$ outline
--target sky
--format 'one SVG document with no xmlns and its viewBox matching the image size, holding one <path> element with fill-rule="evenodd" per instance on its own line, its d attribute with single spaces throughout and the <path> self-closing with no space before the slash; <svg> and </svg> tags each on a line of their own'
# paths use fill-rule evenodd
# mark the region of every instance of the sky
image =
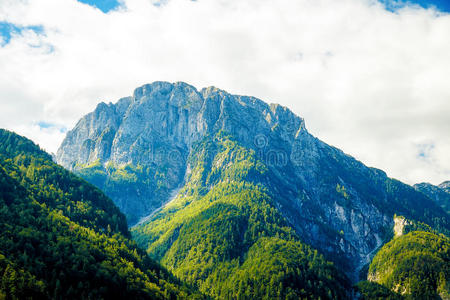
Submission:
<svg viewBox="0 0 450 300">
<path fill-rule="evenodd" d="M 199 89 L 213 85 L 234 94 L 255 96 L 267 102 L 285 105 L 305 119 L 307 128 L 313 135 L 353 156 L 369 166 L 383 169 L 390 176 L 411 184 L 419 182 L 439 183 L 450 178 L 450 1 L 332 0 L 162 0 L 158 1 L 146 0 L 0 0 L 0 127 L 15 131 L 31 139 L 50 152 L 55 152 L 65 135 L 83 115 L 93 110 L 99 102 L 115 102 L 121 97 L 128 96 L 140 85 L 158 80 L 188 82 Z"/>
</svg>

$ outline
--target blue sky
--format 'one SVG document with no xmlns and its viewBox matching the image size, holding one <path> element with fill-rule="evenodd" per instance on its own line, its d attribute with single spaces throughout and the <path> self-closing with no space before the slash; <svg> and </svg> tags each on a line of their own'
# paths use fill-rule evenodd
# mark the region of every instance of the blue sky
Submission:
<svg viewBox="0 0 450 300">
<path fill-rule="evenodd" d="M 24 30 L 32 30 L 39 34 L 43 33 L 43 29 L 42 26 L 37 26 L 21 27 L 14 24 L 0 21 L 0 47 L 2 44 L 6 44 L 10 41 L 11 35 L 20 34 Z M 120 5 L 119 1 L 113 0 L 78 0 L 79 2 L 87 4 L 95 7 L 99 9 L 105 13 L 116 8 Z"/>
<path fill-rule="evenodd" d="M 450 0 L 435 0 L 431 1 L 427 0 L 412 0 L 408 1 L 388 0 L 379 0 L 380 2 L 385 3 L 388 9 L 392 10 L 396 8 L 400 7 L 405 3 L 412 3 L 417 4 L 425 8 L 433 6 L 440 10 L 444 12 L 450 12 Z M 120 5 L 118 1 L 114 0 L 77 0 L 80 2 L 88 4 L 94 6 L 98 8 L 104 12 L 108 12 L 108 11 L 117 7 Z"/>
<path fill-rule="evenodd" d="M 450 0 L 435 0 L 431 1 L 427 0 L 413 0 L 407 1 L 385 0 L 379 0 L 380 2 L 384 3 L 389 10 L 394 10 L 401 7 L 406 3 L 410 3 L 419 5 L 425 8 L 434 7 L 443 12 L 450 12 Z"/>
<path fill-rule="evenodd" d="M 404 6 L 405 4 L 410 3 L 422 6 L 423 8 L 436 7 L 439 11 L 450 13 L 450 0 L 435 0 L 431 1 L 427 0 L 412 0 L 408 1 L 396 0 L 379 0 L 380 2 L 385 4 L 387 9 L 391 11 L 394 11 Z M 0 22 L 0 35 L 3 40 L 3 44 L 8 43 L 12 34 L 16 33 L 20 33 L 23 29 L 30 29 L 35 31 L 38 33 L 42 33 L 42 27 L 37 26 L 23 27 L 19 27 L 14 25 L 10 23 Z M 119 1 L 115 0 L 78 0 L 78 1 L 95 7 L 99 9 L 105 13 L 116 8 L 120 6 Z"/>
<path fill-rule="evenodd" d="M 19 34 L 24 30 L 32 30 L 39 34 L 45 33 L 44 32 L 44 30 L 42 26 L 30 26 L 24 27 L 15 25 L 11 23 L 4 22 L 0 22 L 0 34 L 1 38 L 3 41 L 3 43 L 8 43 L 10 40 L 11 36 L 15 34 Z M 1 42 L 0 45 L 2 44 Z"/>
<path fill-rule="evenodd" d="M 379 0 L 386 4 L 388 8 L 398 7 L 400 5 L 397 3 L 405 3 L 407 2 L 417 4 L 425 8 L 432 6 L 434 6 L 440 10 L 446 12 L 450 12 L 450 0 L 435 0 L 431 1 L 427 0 L 413 0 L 407 1 L 385 0 Z M 120 4 L 115 0 L 77 0 L 87 4 L 92 5 L 98 8 L 104 12 L 106 12 L 119 6 Z"/>
<path fill-rule="evenodd" d="M 118 1 L 114 0 L 77 0 L 80 2 L 94 6 L 98 8 L 104 12 L 107 12 L 119 6 L 120 4 Z"/>
<path fill-rule="evenodd" d="M 439 10 L 447 12 L 450 12 L 450 1 L 448 0 L 427 1 L 425 1 L 421 0 L 417 0 L 415 1 L 411 1 L 425 7 L 432 5 L 436 6 Z"/>
</svg>

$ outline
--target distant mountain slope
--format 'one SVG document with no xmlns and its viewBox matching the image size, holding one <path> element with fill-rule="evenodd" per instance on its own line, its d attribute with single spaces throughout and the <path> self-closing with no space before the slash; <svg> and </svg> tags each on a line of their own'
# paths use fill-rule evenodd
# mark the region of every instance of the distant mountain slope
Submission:
<svg viewBox="0 0 450 300">
<path fill-rule="evenodd" d="M 444 190 L 449 193 L 450 193 L 450 181 L 445 181 L 438 185 L 438 187 Z"/>
<path fill-rule="evenodd" d="M 450 299 L 450 239 L 443 235 L 438 235 L 428 232 L 418 231 L 414 231 L 396 238 L 390 242 L 383 246 L 373 259 L 369 269 L 369 280 L 376 282 L 404 296 L 408 299 Z"/>
<path fill-rule="evenodd" d="M 450 230 L 449 216 L 433 201 L 413 188 L 396 180 L 388 178 L 383 171 L 367 167 L 355 159 L 315 138 L 305 129 L 305 121 L 286 108 L 275 104 L 270 105 L 252 97 L 233 95 L 213 87 L 198 90 L 184 83 L 155 82 L 136 89 L 131 97 L 123 98 L 115 104 L 99 104 L 95 111 L 83 117 L 67 135 L 57 154 L 57 162 L 76 172 L 105 191 L 125 214 L 132 225 L 137 223 L 140 218 L 150 215 L 167 201 L 173 191 L 186 188 L 192 180 L 191 175 L 195 164 L 188 160 L 195 155 L 195 145 L 223 133 L 246 152 L 253 152 L 254 156 L 267 171 L 262 179 L 249 177 L 246 181 L 263 189 L 270 199 L 271 205 L 300 239 L 318 250 L 356 281 L 360 269 L 370 261 L 374 251 L 380 247 L 394 225 L 393 214 L 403 215 L 409 219 L 420 221 L 446 233 Z M 201 198 L 219 182 L 226 180 L 225 173 L 209 165 L 218 154 L 213 149 L 204 148 L 206 157 L 204 176 L 210 179 L 199 183 L 204 193 Z M 177 240 L 185 237 L 176 235 L 168 244 L 169 248 L 178 244 Z M 159 213 L 150 218 L 151 228 L 157 225 Z M 237 162 L 231 157 L 225 156 L 230 161 L 224 166 L 231 167 Z M 187 195 L 181 193 L 179 201 L 188 201 Z M 246 173 L 258 173 L 252 166 Z M 153 241 L 153 235 L 147 240 L 150 245 Z"/>
<path fill-rule="evenodd" d="M 168 272 L 153 261 L 130 240 L 125 217 L 101 191 L 51 161 L 51 157 L 30 141 L 9 131 L 0 129 L 0 272 L 1 276 L 0 298 L 13 299 L 165 299 L 178 297 L 187 298 L 191 292 L 171 276 Z"/>
<path fill-rule="evenodd" d="M 415 189 L 421 192 L 433 200 L 448 213 L 450 213 L 450 182 L 448 180 L 437 186 L 427 183 L 423 183 L 413 185 Z"/>
</svg>

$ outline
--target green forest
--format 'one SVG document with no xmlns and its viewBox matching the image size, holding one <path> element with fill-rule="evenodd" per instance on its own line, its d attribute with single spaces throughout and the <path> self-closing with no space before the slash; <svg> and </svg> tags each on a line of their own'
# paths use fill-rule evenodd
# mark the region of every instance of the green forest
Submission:
<svg viewBox="0 0 450 300">
<path fill-rule="evenodd" d="M 407 220 L 402 236 L 394 237 L 379 249 L 369 266 L 367 280 L 353 285 L 343 272 L 319 252 L 303 242 L 276 206 L 276 201 L 263 182 L 270 171 L 257 157 L 255 152 L 240 145 L 230 136 L 222 132 L 214 136 L 209 136 L 196 144 L 188 159 L 190 169 L 184 186 L 175 199 L 154 215 L 152 219 L 129 230 L 125 216 L 102 191 L 52 161 L 52 157 L 30 141 L 9 131 L 0 129 L 0 300 L 13 299 L 289 299 L 349 299 L 354 296 L 365 299 L 450 299 L 450 239 L 445 235 L 447 228 L 446 218 L 431 218 L 426 210 L 422 219 L 431 223 L 433 228 L 423 222 Z M 134 176 L 147 176 L 148 171 L 138 166 L 103 166 L 97 161 L 83 168 L 83 177 L 101 180 L 105 178 L 104 170 L 115 176 L 114 184 L 135 183 Z M 335 190 L 344 196 L 348 194 L 344 187 L 337 185 Z"/>
<path fill-rule="evenodd" d="M 131 195 L 135 196 L 140 193 L 146 193 L 149 199 L 153 197 L 164 197 L 167 192 L 166 181 L 164 177 L 164 167 L 153 167 L 128 164 L 124 165 L 118 166 L 111 162 L 105 165 L 100 162 L 100 159 L 88 164 L 79 164 L 75 166 L 75 173 L 99 188 L 112 199 L 117 198 L 124 198 L 124 194 L 128 196 L 127 200 L 130 201 Z M 136 223 L 140 218 L 133 213 L 129 213 L 125 216 L 130 224 Z M 137 207 L 137 202 L 133 204 Z"/>
<path fill-rule="evenodd" d="M 216 298 L 251 299 L 345 299 L 349 297 L 350 283 L 344 275 L 337 270 L 335 266 L 315 250 L 302 242 L 273 204 L 273 200 L 263 186 L 256 183 L 264 178 L 268 170 L 256 157 L 255 153 L 240 146 L 227 135 L 222 133 L 197 144 L 189 160 L 192 170 L 185 186 L 180 192 L 179 197 L 154 216 L 152 221 L 133 228 L 132 233 L 139 245 L 145 248 L 152 257 L 158 260 L 179 278 L 198 288 L 202 292 Z"/>
<path fill-rule="evenodd" d="M 431 232 L 419 231 L 412 231 L 396 238 L 385 245 L 377 252 L 370 265 L 368 278 L 372 281 L 376 282 L 402 295 L 407 299 L 450 299 L 450 239 L 442 234 L 436 234 Z"/>
<path fill-rule="evenodd" d="M 130 238 L 125 217 L 105 195 L 95 187 L 52 162 L 51 157 L 30 141 L 11 132 L 0 129 L 0 272 L 1 276 L 0 289 L 0 299 L 160 299 L 201 298 L 202 296 L 183 284 L 138 248 Z"/>
</svg>

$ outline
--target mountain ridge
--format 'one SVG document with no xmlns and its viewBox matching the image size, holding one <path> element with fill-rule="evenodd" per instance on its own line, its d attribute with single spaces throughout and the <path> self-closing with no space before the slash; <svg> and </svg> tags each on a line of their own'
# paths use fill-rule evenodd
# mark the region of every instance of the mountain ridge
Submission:
<svg viewBox="0 0 450 300">
<path fill-rule="evenodd" d="M 309 134 L 302 119 L 286 108 L 275 104 L 270 105 L 254 97 L 233 95 L 213 87 L 197 90 L 192 86 L 182 83 L 155 82 L 136 89 L 130 97 L 123 98 L 115 104 L 101 104 L 91 113 L 80 119 L 74 129 L 68 132 L 57 154 L 57 162 L 76 172 L 105 191 L 125 213 L 131 224 L 135 224 L 141 217 L 149 214 L 168 199 L 171 191 L 185 184 L 192 167 L 188 161 L 194 145 L 207 137 L 213 137 L 220 132 L 226 132 L 241 146 L 254 152 L 256 157 L 269 171 L 269 175 L 261 182 L 276 201 L 276 207 L 302 240 L 319 250 L 337 263 L 356 280 L 358 270 L 369 263 L 374 251 L 381 246 L 393 226 L 393 216 L 397 214 L 429 224 L 443 231 L 449 231 L 448 215 L 429 198 L 411 187 L 387 176 L 382 170 L 368 167 L 335 147 L 330 146 Z"/>
<path fill-rule="evenodd" d="M 416 190 L 422 193 L 428 197 L 433 200 L 448 213 L 450 213 L 450 181 L 445 181 L 440 184 L 436 186 L 429 183 L 418 183 L 413 186 Z"/>
<path fill-rule="evenodd" d="M 200 91 L 195 90 L 193 86 L 180 82 L 173 85 L 165 82 L 156 82 L 135 89 L 132 97 L 121 98 L 116 104 L 111 104 L 100 103 L 93 112 L 87 115 L 78 122 L 75 128 L 83 128 L 92 132 L 77 132 L 76 135 L 83 134 L 90 137 L 86 139 L 77 137 L 72 130 L 68 132 L 66 137 L 57 153 L 57 162 L 72 170 L 77 169 L 73 163 L 82 164 L 92 162 L 98 159 L 103 162 L 109 158 L 116 163 L 124 165 L 137 161 L 149 164 L 168 159 L 175 165 L 179 159 L 186 160 L 188 149 L 194 141 L 198 140 L 208 131 L 215 131 L 232 127 L 237 128 L 240 122 L 246 118 L 237 119 L 230 115 L 229 110 L 236 112 L 243 107 L 256 110 L 260 114 L 265 112 L 269 123 L 273 119 L 290 118 L 289 131 L 305 130 L 303 119 L 298 118 L 289 109 L 276 105 L 269 106 L 257 98 L 242 96 L 238 96 L 237 101 L 228 101 L 234 96 L 214 87 L 205 88 Z M 251 135 L 242 130 L 238 135 L 243 134 L 248 146 L 259 143 L 266 143 L 266 137 L 259 134 Z M 183 175 L 182 165 L 174 168 L 169 188 L 173 188 L 181 183 Z M 156 121 L 145 129 L 145 122 L 141 119 L 143 114 L 152 115 Z M 170 141 L 171 145 L 160 145 L 168 142 L 157 135 L 165 135 L 172 136 Z M 167 132 L 167 123 L 171 121 L 179 123 L 172 127 L 172 132 Z M 187 119 L 186 112 L 193 111 L 189 124 L 186 124 Z M 156 136 L 145 135 L 145 130 L 152 130 Z M 287 154 L 282 152 L 282 159 L 287 159 Z M 159 112 L 173 109 L 164 115 Z M 194 124 L 198 119 L 202 119 L 200 124 Z M 72 139 L 71 147 L 65 147 Z M 137 137 L 135 132 L 144 132 Z M 249 120 L 251 113 L 247 112 L 246 115 Z M 156 111 L 153 116 L 148 110 Z M 149 150 L 139 151 L 148 146 Z M 247 128 L 254 126 L 248 123 Z M 175 106 L 179 111 L 173 111 Z M 188 97 L 193 98 L 186 101 Z M 127 116 L 127 109 L 130 111 Z M 135 147 L 138 151 L 133 151 Z"/>
</svg>

